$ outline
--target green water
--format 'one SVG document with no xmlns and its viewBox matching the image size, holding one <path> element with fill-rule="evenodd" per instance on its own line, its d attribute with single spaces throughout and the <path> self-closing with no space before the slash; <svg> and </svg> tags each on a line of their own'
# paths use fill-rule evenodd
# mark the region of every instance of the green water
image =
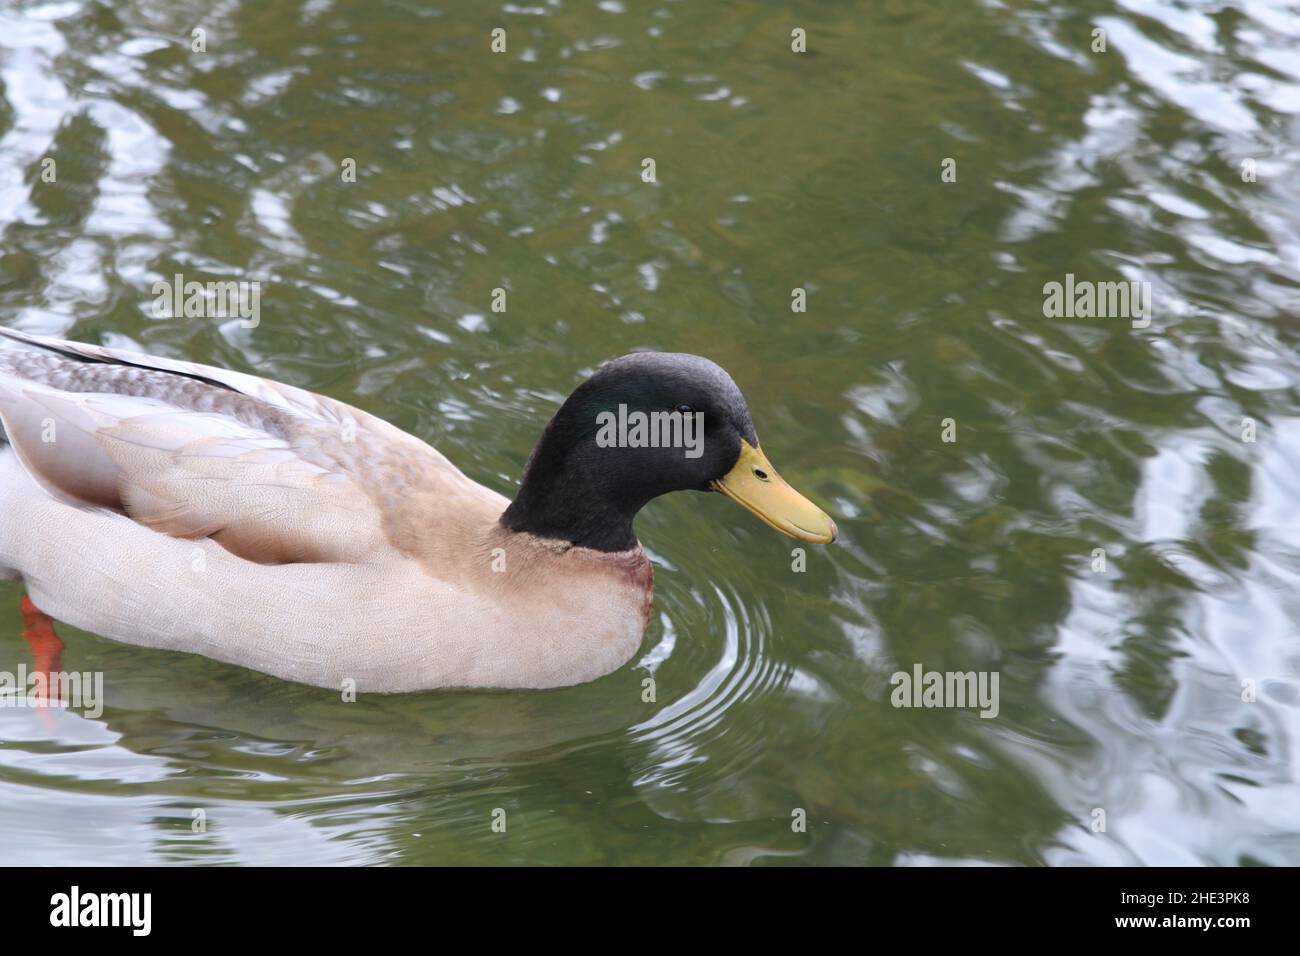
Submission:
<svg viewBox="0 0 1300 956">
<path fill-rule="evenodd" d="M 64 669 L 104 672 L 104 715 L 0 709 L 0 863 L 1300 864 L 1300 355 L 1300 7 L 1266 0 L 765 3 L 165 2 L 0 3 L 0 315 L 4 324 L 258 372 L 356 404 L 431 442 L 472 477 L 507 495 L 556 403 L 599 361 L 642 347 L 706 354 L 727 368 L 746 392 L 765 448 L 783 475 L 835 515 L 842 539 L 792 571 L 791 544 L 720 496 L 675 495 L 649 505 L 636 527 L 656 566 L 656 606 L 642 650 L 626 668 L 589 685 L 551 692 L 426 694 L 355 702 L 199 658 L 123 646 L 64 626 Z M 152 317 L 152 282 L 174 275 L 262 282 L 261 323 Z M 999 675 L 1000 712 L 892 707 L 890 676 L 915 667 Z M 1043 285 L 1079 280 L 1150 282 L 1153 319 L 1045 318 Z M 0 670 L 28 663 L 15 586 L 0 585 Z M 808 53 L 790 52 L 792 28 L 808 30 Z M 506 53 L 488 50 L 492 28 L 507 29 Z M 205 27 L 207 52 L 190 51 L 193 26 Z M 793 288 L 807 289 L 807 312 L 791 311 Z M 1106 30 L 1107 52 L 1091 52 L 1093 28 Z"/>
</svg>

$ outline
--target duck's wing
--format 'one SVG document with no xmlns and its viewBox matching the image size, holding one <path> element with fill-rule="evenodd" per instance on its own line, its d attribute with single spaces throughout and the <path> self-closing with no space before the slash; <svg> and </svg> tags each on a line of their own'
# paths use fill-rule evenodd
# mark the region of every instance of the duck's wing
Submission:
<svg viewBox="0 0 1300 956">
<path fill-rule="evenodd" d="M 359 561 L 390 546 L 384 530 L 392 522 L 385 503 L 399 498 L 412 477 L 463 492 L 473 484 L 432 448 L 381 420 L 342 403 L 297 388 L 229 370 L 80 343 L 34 337 L 1 327 L 0 334 L 33 348 L 0 350 L 0 439 L 10 443 L 27 472 L 47 494 L 82 506 L 113 509 L 160 533 L 183 538 L 211 537 L 235 555 L 260 563 Z"/>
<path fill-rule="evenodd" d="M 339 423 L 341 411 L 357 411 L 344 404 L 308 391 L 253 375 L 201 364 L 85 343 L 40 336 L 0 326 L 0 336 L 24 344 L 45 353 L 81 362 L 165 372 L 233 391 L 256 399 L 300 417 L 328 422 Z"/>
</svg>

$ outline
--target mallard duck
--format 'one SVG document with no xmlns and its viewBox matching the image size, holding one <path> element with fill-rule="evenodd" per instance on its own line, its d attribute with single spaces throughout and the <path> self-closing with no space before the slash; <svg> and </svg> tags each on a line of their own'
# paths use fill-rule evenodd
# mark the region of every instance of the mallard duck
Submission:
<svg viewBox="0 0 1300 956">
<path fill-rule="evenodd" d="M 573 392 L 551 419 L 527 463 L 514 501 L 471 480 L 427 443 L 342 402 L 250 374 L 0 328 L 0 335 L 26 346 L 0 349 L 0 577 L 22 581 L 34 608 L 60 621 L 128 644 L 194 653 L 308 685 L 389 693 L 453 687 L 546 688 L 584 683 L 619 668 L 637 652 L 650 616 L 652 567 L 633 532 L 633 517 L 652 498 L 677 490 L 717 491 L 731 497 L 775 529 L 801 541 L 829 544 L 837 534 L 832 518 L 782 480 L 762 450 L 743 395 L 726 371 L 707 359 L 689 354 L 638 352 L 605 363 Z M 702 428 L 692 447 L 666 447 L 635 433 L 637 413 L 676 415 L 687 438 L 692 418 Z"/>
</svg>

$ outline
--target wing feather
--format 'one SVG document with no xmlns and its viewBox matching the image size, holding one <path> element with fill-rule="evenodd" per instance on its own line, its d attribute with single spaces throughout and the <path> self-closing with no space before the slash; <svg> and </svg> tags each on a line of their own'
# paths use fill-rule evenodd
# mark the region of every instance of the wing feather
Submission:
<svg viewBox="0 0 1300 956">
<path fill-rule="evenodd" d="M 161 533 L 190 540 L 210 536 L 236 555 L 261 563 L 361 560 L 383 544 L 383 518 L 359 478 L 358 448 L 339 441 L 339 426 L 353 414 L 353 426 L 378 421 L 325 398 L 249 376 L 149 356 L 92 374 L 72 367 L 77 359 L 26 361 L 14 352 L 0 352 L 0 425 L 29 475 L 51 494 L 84 506 L 114 509 Z M 39 341 L 28 343 L 105 362 L 116 362 L 117 351 L 74 343 Z M 28 339 L 0 328 L 10 338 Z M 177 374 L 191 380 L 177 384 Z"/>
</svg>

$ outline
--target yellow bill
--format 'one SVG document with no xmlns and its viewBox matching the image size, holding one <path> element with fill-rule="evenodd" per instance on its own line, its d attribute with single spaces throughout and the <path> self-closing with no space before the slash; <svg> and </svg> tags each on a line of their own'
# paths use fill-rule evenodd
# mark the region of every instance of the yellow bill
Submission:
<svg viewBox="0 0 1300 956">
<path fill-rule="evenodd" d="M 752 446 L 742 439 L 742 451 L 736 464 L 728 474 L 712 483 L 713 488 L 736 501 L 777 531 L 799 540 L 824 544 L 835 540 L 838 532 L 834 521 L 823 511 L 785 482 L 777 473 L 760 448 Z"/>
</svg>

